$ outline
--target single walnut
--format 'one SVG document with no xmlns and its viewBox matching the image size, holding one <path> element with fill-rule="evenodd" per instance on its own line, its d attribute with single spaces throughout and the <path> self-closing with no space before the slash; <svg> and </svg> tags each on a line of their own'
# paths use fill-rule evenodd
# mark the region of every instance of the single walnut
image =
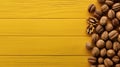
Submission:
<svg viewBox="0 0 120 67">
<path fill-rule="evenodd" d="M 108 59 L 110 58 L 105 58 L 104 63 L 106 67 L 111 67 L 113 64 L 112 60 Z"/>
<path fill-rule="evenodd" d="M 119 24 L 119 20 L 117 18 L 113 18 L 115 19 L 112 19 L 112 22 L 113 26 L 118 26 Z"/>
<path fill-rule="evenodd" d="M 99 39 L 96 44 L 97 47 L 100 48 L 104 48 L 105 44 L 105 42 L 101 39 Z"/>
<path fill-rule="evenodd" d="M 92 38 L 92 43 L 95 44 L 99 39 L 99 35 L 94 33 L 93 35 L 92 33 L 92 37 L 91 40 Z"/>
<path fill-rule="evenodd" d="M 107 51 L 104 47 L 103 49 L 100 50 L 100 56 L 104 57 L 106 55 Z"/>
<path fill-rule="evenodd" d="M 108 18 L 106 16 L 102 16 L 100 20 L 100 24 L 104 26 L 105 24 L 106 26 L 107 22 Z"/>
<path fill-rule="evenodd" d="M 120 43 L 118 42 L 114 42 L 113 44 L 113 48 L 116 52 L 117 51 L 120 49 Z"/>
<path fill-rule="evenodd" d="M 92 44 L 87 42 L 86 44 L 86 48 L 89 50 L 90 50 L 94 47 L 93 46 Z"/>
<path fill-rule="evenodd" d="M 109 34 L 109 38 L 112 40 L 116 38 L 117 38 L 117 37 L 119 33 L 115 30 L 111 31 Z"/>
<path fill-rule="evenodd" d="M 105 4 L 101 6 L 102 13 L 103 12 L 107 12 L 109 10 L 109 6 Z"/>
<path fill-rule="evenodd" d="M 92 27 L 96 27 L 98 25 L 98 21 L 97 18 L 93 17 L 89 17 L 87 20 L 87 22 L 88 24 L 94 26 Z"/>
<path fill-rule="evenodd" d="M 107 41 L 106 42 L 106 47 L 107 49 L 111 49 L 113 46 L 111 41 L 109 40 Z"/>
<path fill-rule="evenodd" d="M 88 8 L 88 12 L 92 13 L 93 12 L 97 9 L 96 8 L 94 4 L 90 4 L 90 6 Z"/>
<path fill-rule="evenodd" d="M 92 55 L 94 56 L 98 56 L 100 52 L 100 50 L 96 47 L 95 46 L 92 50 Z"/>
<path fill-rule="evenodd" d="M 113 10 L 115 11 L 119 11 L 120 9 L 120 3 L 115 3 L 112 7 Z"/>
<path fill-rule="evenodd" d="M 108 32 L 112 30 L 113 30 L 113 25 L 111 23 L 107 23 L 105 27 L 106 31 L 108 31 Z"/>
<path fill-rule="evenodd" d="M 96 27 L 96 33 L 98 33 L 99 34 L 103 32 L 104 30 L 103 26 L 99 25 Z"/>
<path fill-rule="evenodd" d="M 91 64 L 95 64 L 97 62 L 97 58 L 96 57 L 92 57 L 92 56 L 88 58 L 88 62 Z"/>
<path fill-rule="evenodd" d="M 106 40 L 108 39 L 108 32 L 106 31 L 104 31 L 101 36 L 101 39 Z"/>
<path fill-rule="evenodd" d="M 87 28 L 86 32 L 88 32 L 86 33 L 90 35 L 93 34 L 94 30 L 95 32 L 95 27 L 92 25 L 88 25 Z"/>
<path fill-rule="evenodd" d="M 104 59 L 101 57 L 98 58 L 98 63 L 100 64 L 104 63 Z"/>
<path fill-rule="evenodd" d="M 120 59 L 119 58 L 118 56 L 114 56 L 112 59 L 112 60 L 114 63 L 118 63 Z"/>
<path fill-rule="evenodd" d="M 111 49 L 107 50 L 107 56 L 109 57 L 113 57 L 115 55 L 115 51 Z"/>
<path fill-rule="evenodd" d="M 112 19 L 115 18 L 115 13 L 112 9 L 108 11 L 108 18 Z"/>
</svg>

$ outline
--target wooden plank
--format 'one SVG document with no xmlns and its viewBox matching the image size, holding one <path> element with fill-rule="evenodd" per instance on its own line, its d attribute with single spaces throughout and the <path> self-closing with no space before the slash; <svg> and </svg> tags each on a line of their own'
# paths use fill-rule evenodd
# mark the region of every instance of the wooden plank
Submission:
<svg viewBox="0 0 120 67">
<path fill-rule="evenodd" d="M 0 66 L 3 67 L 89 67 L 88 61 L 87 60 L 88 56 L 0 56 Z"/>
<path fill-rule="evenodd" d="M 94 3 L 98 6 L 97 0 L 0 0 L 0 18 L 16 18 L 14 19 L 19 18 L 87 18 L 89 15 L 87 11 L 87 8 L 90 3 Z"/>
<path fill-rule="evenodd" d="M 38 37 L 32 36 L 34 37 L 20 36 L 0 36 L 0 55 L 90 55 L 88 51 L 87 51 L 85 47 L 85 43 L 88 41 L 90 41 L 90 38 L 88 37 L 40 37 L 36 36 Z"/>
<path fill-rule="evenodd" d="M 51 35 L 58 36 L 64 35 L 65 37 L 65 35 L 70 36 L 79 36 L 86 35 L 86 28 L 87 26 L 86 19 L 0 19 L 0 35 L 36 35 L 36 36 L 38 35 L 47 36 Z"/>
</svg>

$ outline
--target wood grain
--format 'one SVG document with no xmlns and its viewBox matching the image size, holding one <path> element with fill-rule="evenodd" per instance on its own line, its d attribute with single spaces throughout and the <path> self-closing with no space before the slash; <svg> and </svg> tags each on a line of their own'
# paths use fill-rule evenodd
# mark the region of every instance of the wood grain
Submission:
<svg viewBox="0 0 120 67">
<path fill-rule="evenodd" d="M 0 36 L 0 55 L 90 55 L 86 49 L 85 46 L 86 41 L 89 41 L 89 38 L 87 37 L 38 37 L 38 36 L 36 37 L 32 36 L 34 37 L 19 36 L 20 37 L 16 36 L 18 37 L 14 36 Z"/>
<path fill-rule="evenodd" d="M 1 58 L 0 62 L 0 66 L 3 67 L 9 67 L 7 66 L 12 67 L 62 67 L 60 66 L 67 67 L 88 67 L 89 64 L 88 64 L 87 60 L 88 56 L 0 56 L 0 60 Z"/>
<path fill-rule="evenodd" d="M 89 51 L 87 51 L 85 47 L 85 42 L 90 41 L 90 37 L 86 34 L 86 28 L 87 26 L 86 19 L 90 16 L 88 12 L 87 13 L 87 8 L 89 4 L 94 3 L 98 8 L 99 9 L 100 8 L 97 2 L 97 0 L 0 0 L 0 66 L 3 67 L 89 67 L 89 65 L 87 59 L 90 54 Z"/>
<path fill-rule="evenodd" d="M 28 18 L 30 19 L 35 18 L 76 18 L 74 19 L 79 18 L 87 18 L 89 15 L 87 11 L 87 8 L 90 3 L 96 3 L 94 4 L 98 5 L 97 2 L 97 0 L 0 0 L 0 18 L 13 18 L 11 19 L 15 18 L 13 19 Z"/>
<path fill-rule="evenodd" d="M 47 36 L 85 36 L 86 34 L 86 28 L 87 24 L 86 19 L 0 19 L 0 35 L 25 35 L 23 36 L 28 35 L 26 36 L 30 35 L 28 36 L 32 35 Z"/>
</svg>

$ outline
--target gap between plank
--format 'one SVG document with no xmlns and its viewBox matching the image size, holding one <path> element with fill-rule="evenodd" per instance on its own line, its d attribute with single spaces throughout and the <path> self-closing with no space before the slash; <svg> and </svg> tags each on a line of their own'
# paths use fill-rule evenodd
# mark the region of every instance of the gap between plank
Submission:
<svg viewBox="0 0 120 67">
<path fill-rule="evenodd" d="M 87 35 L 0 35 L 0 37 L 4 37 L 2 36 L 7 37 L 90 37 Z"/>
<path fill-rule="evenodd" d="M 0 55 L 1 56 L 91 56 L 89 55 Z"/>
<path fill-rule="evenodd" d="M 87 19 L 85 18 L 0 18 L 1 19 Z"/>
</svg>

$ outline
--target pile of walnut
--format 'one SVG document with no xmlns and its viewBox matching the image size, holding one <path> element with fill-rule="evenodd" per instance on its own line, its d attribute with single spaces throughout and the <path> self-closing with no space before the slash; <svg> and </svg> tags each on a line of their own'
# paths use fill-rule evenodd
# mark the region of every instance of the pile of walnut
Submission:
<svg viewBox="0 0 120 67">
<path fill-rule="evenodd" d="M 101 5 L 101 9 L 99 10 L 95 8 L 97 7 L 93 4 L 90 5 L 88 9 L 89 13 L 91 13 L 92 17 L 88 18 L 87 22 L 88 22 L 87 32 L 90 36 L 91 34 L 92 43 L 88 42 L 87 44 L 86 42 L 86 47 L 90 52 L 91 50 L 92 56 L 88 58 L 88 62 L 90 63 L 91 67 L 120 67 L 120 33 L 119 35 L 120 31 L 120 0 L 98 0 L 98 1 Z"/>
</svg>

